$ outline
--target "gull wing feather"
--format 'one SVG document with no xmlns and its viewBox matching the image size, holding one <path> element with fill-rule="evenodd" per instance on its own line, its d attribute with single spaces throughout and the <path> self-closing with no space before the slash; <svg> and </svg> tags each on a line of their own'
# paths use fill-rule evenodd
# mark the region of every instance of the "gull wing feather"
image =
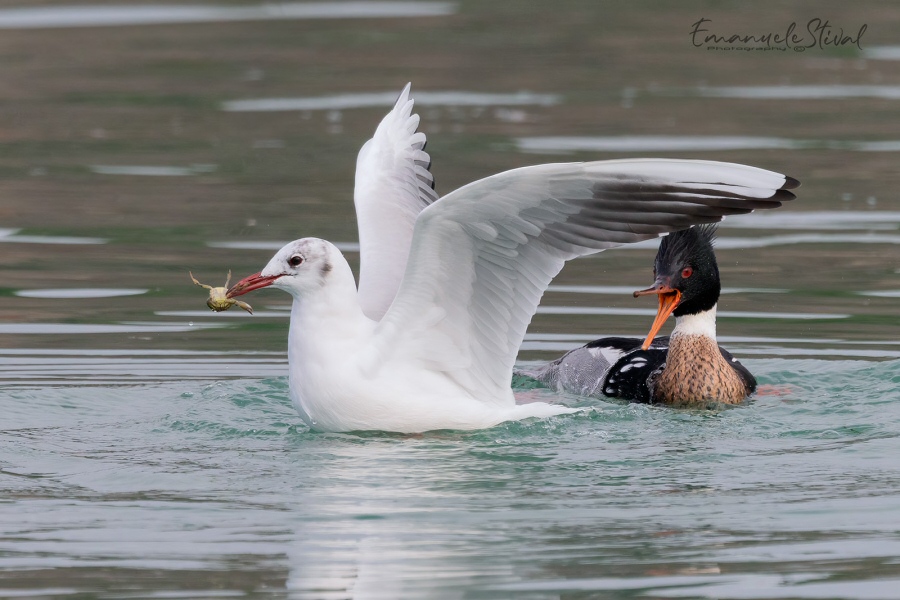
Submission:
<svg viewBox="0 0 900 600">
<path fill-rule="evenodd" d="M 425 133 L 417 132 L 420 117 L 412 112 L 414 101 L 409 97 L 411 84 L 407 84 L 391 111 L 382 120 L 371 139 L 364 144 L 358 155 L 355 182 L 354 199 L 358 224 L 361 258 L 359 289 L 359 299 L 364 314 L 375 321 L 381 319 L 393 300 L 399 287 L 405 268 L 416 218 L 423 209 L 437 199 L 430 170 L 430 157 L 424 150 L 426 143 Z"/>
<path fill-rule="evenodd" d="M 704 161 L 646 159 L 532 166 L 501 173 L 458 189 L 423 210 L 416 221 L 409 262 L 397 297 L 375 331 L 371 367 L 376 370 L 375 355 L 382 365 L 393 357 L 445 372 L 473 397 L 487 403 L 505 406 L 515 403 L 510 387 L 513 366 L 526 329 L 547 286 L 567 260 L 624 244 L 641 241 L 700 223 L 716 222 L 729 215 L 776 207 L 795 196 L 787 190 L 800 184 L 795 180 L 776 173 L 741 165 Z"/>
</svg>

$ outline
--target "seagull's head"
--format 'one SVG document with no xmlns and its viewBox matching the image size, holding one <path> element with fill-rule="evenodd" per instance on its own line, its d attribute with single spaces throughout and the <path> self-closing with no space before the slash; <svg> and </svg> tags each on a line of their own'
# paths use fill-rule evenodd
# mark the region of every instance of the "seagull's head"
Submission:
<svg viewBox="0 0 900 600">
<path fill-rule="evenodd" d="M 650 288 L 634 292 L 635 297 L 654 294 L 659 296 L 659 306 L 657 316 L 643 345 L 645 351 L 668 317 L 673 314 L 677 317 L 697 314 L 712 309 L 718 301 L 721 289 L 719 273 L 713 247 L 716 229 L 715 225 L 703 225 L 670 234 L 662 239 L 654 265 L 655 282 Z"/>
<path fill-rule="evenodd" d="M 271 286 L 286 291 L 296 298 L 300 298 L 324 285 L 335 263 L 334 253 L 340 254 L 336 247 L 324 240 L 313 238 L 304 238 L 287 244 L 276 253 L 263 270 L 242 279 L 228 290 L 227 297 L 232 298 L 259 289 Z"/>
</svg>

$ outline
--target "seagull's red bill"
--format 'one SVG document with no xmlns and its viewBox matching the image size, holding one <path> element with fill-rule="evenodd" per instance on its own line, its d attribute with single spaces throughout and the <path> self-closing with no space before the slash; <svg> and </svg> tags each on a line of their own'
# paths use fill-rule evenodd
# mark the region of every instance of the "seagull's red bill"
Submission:
<svg viewBox="0 0 900 600">
<path fill-rule="evenodd" d="M 255 290 L 270 286 L 276 280 L 282 275 L 268 276 L 262 276 L 261 273 L 255 273 L 242 279 L 232 286 L 227 292 L 226 297 L 231 298 L 242 295 Z"/>
</svg>

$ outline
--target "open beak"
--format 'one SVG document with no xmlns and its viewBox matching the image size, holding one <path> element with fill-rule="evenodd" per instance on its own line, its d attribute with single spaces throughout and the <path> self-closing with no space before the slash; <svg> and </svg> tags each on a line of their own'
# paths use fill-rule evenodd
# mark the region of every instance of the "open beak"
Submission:
<svg viewBox="0 0 900 600">
<path fill-rule="evenodd" d="M 657 315 L 649 333 L 642 345 L 642 350 L 647 350 L 655 337 L 667 319 L 679 304 L 681 300 L 681 292 L 658 279 L 653 286 L 644 290 L 636 291 L 632 294 L 635 297 L 654 294 L 658 295 L 659 301 L 659 306 Z"/>
<path fill-rule="evenodd" d="M 270 286 L 276 280 L 282 275 L 268 276 L 262 276 L 261 273 L 255 273 L 240 280 L 229 289 L 226 294 L 227 299 L 242 295 L 255 290 Z"/>
</svg>

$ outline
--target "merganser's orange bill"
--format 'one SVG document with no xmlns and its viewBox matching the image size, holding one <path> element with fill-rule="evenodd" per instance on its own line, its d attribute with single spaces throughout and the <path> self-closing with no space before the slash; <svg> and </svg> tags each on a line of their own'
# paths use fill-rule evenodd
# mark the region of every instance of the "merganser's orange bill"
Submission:
<svg viewBox="0 0 900 600">
<path fill-rule="evenodd" d="M 255 273 L 241 280 L 231 287 L 227 292 L 226 297 L 231 298 L 242 295 L 254 290 L 269 286 L 282 275 L 270 276 L 262 276 L 261 273 Z"/>
<path fill-rule="evenodd" d="M 642 350 L 647 350 L 655 337 L 667 319 L 679 304 L 681 299 L 681 292 L 669 286 L 657 281 L 653 286 L 647 289 L 633 292 L 634 297 L 654 294 L 658 295 L 659 301 L 658 311 L 649 333 L 642 345 Z"/>
</svg>

